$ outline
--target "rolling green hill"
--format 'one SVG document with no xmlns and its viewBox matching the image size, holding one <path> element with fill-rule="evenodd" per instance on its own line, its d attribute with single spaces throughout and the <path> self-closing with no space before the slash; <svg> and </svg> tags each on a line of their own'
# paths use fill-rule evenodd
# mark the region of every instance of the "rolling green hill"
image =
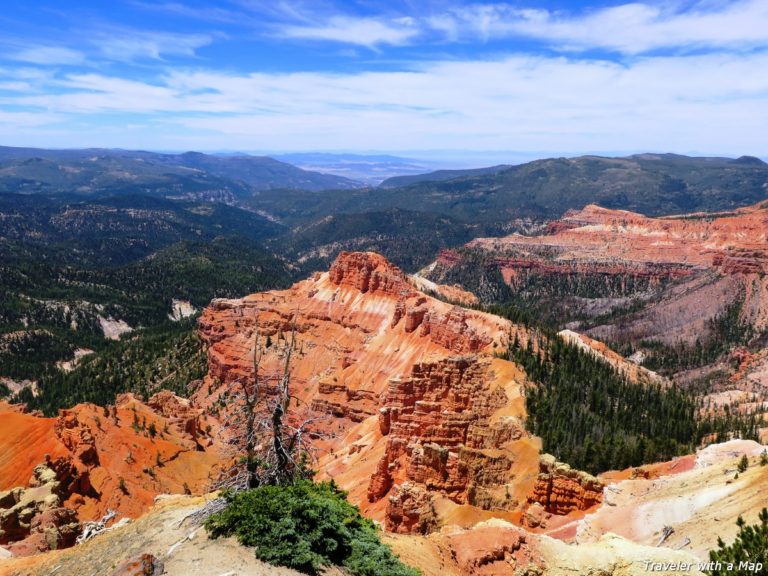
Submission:
<svg viewBox="0 0 768 576">
<path fill-rule="evenodd" d="M 357 182 L 341 177 L 304 170 L 268 157 L 243 156 L 215 156 L 192 152 L 181 154 L 163 154 L 151 152 L 104 149 L 69 150 L 52 150 L 0 147 L 0 192 L 93 195 L 105 193 L 111 195 L 137 193 L 162 197 L 221 202 L 233 204 L 249 197 L 254 191 L 278 188 L 298 188 L 311 191 L 317 191 L 331 188 L 346 189 L 360 187 Z"/>
<path fill-rule="evenodd" d="M 768 165 L 756 158 L 744 157 L 738 159 L 689 157 L 668 154 L 658 155 L 645 154 L 623 158 L 608 158 L 592 156 L 538 160 L 494 173 L 461 177 L 443 181 L 425 181 L 402 187 L 325 192 L 320 198 L 301 191 L 282 192 L 262 191 L 249 200 L 252 206 L 274 215 L 290 224 L 335 214 L 385 210 L 398 207 L 452 216 L 460 221 L 477 225 L 500 225 L 514 218 L 554 219 L 570 209 L 580 209 L 591 202 L 609 208 L 631 210 L 650 215 L 663 215 L 688 212 L 722 210 L 753 204 L 768 197 Z"/>
</svg>

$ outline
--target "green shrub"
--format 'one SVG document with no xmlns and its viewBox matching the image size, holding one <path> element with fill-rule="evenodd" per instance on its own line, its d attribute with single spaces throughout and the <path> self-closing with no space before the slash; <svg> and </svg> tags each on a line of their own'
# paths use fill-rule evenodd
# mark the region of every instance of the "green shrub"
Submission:
<svg viewBox="0 0 768 576">
<path fill-rule="evenodd" d="M 271 564 L 293 568 L 314 575 L 325 566 L 334 565 L 343 566 L 356 576 L 417 576 L 420 572 L 401 563 L 388 547 L 381 543 L 376 526 L 361 515 L 358 509 L 346 500 L 346 494 L 331 483 L 314 484 L 308 480 L 289 486 L 265 486 L 233 494 L 225 494 L 229 504 L 226 509 L 208 519 L 206 527 L 213 537 L 235 535 L 242 545 L 254 547 L 258 558 Z"/>
<path fill-rule="evenodd" d="M 768 509 L 763 508 L 758 517 L 759 523 L 748 527 L 740 515 L 737 521 L 739 531 L 732 545 L 726 545 L 722 539 L 718 537 L 718 549 L 709 552 L 712 567 L 707 573 L 713 576 L 719 576 L 723 575 L 736 576 L 759 574 L 764 574 L 764 570 L 768 564 Z"/>
</svg>

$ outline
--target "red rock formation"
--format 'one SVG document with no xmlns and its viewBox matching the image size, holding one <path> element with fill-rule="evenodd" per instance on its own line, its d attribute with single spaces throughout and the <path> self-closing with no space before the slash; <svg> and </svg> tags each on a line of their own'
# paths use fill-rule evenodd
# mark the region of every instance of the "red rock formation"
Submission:
<svg viewBox="0 0 768 576">
<path fill-rule="evenodd" d="M 496 255 L 489 262 L 505 271 L 505 277 L 513 277 L 518 271 L 531 270 L 544 274 L 576 274 L 588 272 L 603 274 L 677 279 L 693 275 L 702 270 L 715 269 L 724 274 L 751 274 L 768 272 L 768 204 L 764 203 L 722 215 L 712 214 L 707 217 L 653 218 L 621 210 L 610 210 L 591 205 L 580 211 L 568 211 L 561 220 L 550 224 L 546 235 L 527 237 L 516 234 L 502 238 L 483 238 L 474 240 L 466 246 Z M 462 258 L 457 251 L 442 251 L 436 261 L 443 266 L 455 266 Z"/>
<path fill-rule="evenodd" d="M 152 554 L 144 553 L 127 560 L 117 567 L 111 576 L 161 576 L 164 572 L 164 567 L 163 562 L 158 559 Z"/>
<path fill-rule="evenodd" d="M 119 397 L 116 406 L 107 409 L 88 404 L 61 411 L 57 418 L 45 418 L 13 411 L 0 413 L 0 428 L 8 424 L 28 434 L 22 438 L 13 433 L 0 434 L 0 455 L 15 454 L 18 442 L 23 448 L 23 457 L 0 458 L 0 490 L 11 490 L 0 494 L 0 512 L 8 526 L 17 525 L 16 532 L 6 530 L 6 542 L 16 542 L 10 547 L 17 555 L 71 545 L 77 532 L 72 526 L 79 521 L 101 518 L 108 508 L 116 510 L 119 517 L 137 517 L 151 506 L 156 495 L 163 493 L 203 492 L 208 490 L 218 467 L 226 461 L 225 449 L 204 431 L 216 422 L 189 406 L 188 401 L 163 391 L 149 400 L 149 407 L 129 394 Z M 19 482 L 19 475 L 27 473 L 27 478 Z"/>
<path fill-rule="evenodd" d="M 434 499 L 432 494 L 423 488 L 409 483 L 405 483 L 397 489 L 389 499 L 385 524 L 385 528 L 389 531 L 409 534 L 414 533 L 426 534 L 432 531 L 437 525 L 437 515 L 434 505 Z"/>
<path fill-rule="evenodd" d="M 299 401 L 296 417 L 312 417 L 329 438 L 317 444 L 327 453 L 319 462 L 320 477 L 333 477 L 366 512 L 400 532 L 424 524 L 413 513 L 413 502 L 422 502 L 400 493 L 406 481 L 415 490 L 427 490 L 431 497 L 488 509 L 512 509 L 523 506 L 535 479 L 538 452 L 523 428 L 522 373 L 510 363 L 493 357 L 494 350 L 503 350 L 511 334 L 526 342 L 526 331 L 498 317 L 448 304 L 418 292 L 409 278 L 381 257 L 370 253 L 342 253 L 327 274 L 319 274 L 284 291 L 255 294 L 240 300 L 216 300 L 203 313 L 199 322 L 201 338 L 208 344 L 209 374 L 193 401 L 214 411 L 227 404 L 228 390 L 253 376 L 252 352 L 255 338 L 277 340 L 296 326 L 297 353 L 291 369 L 293 390 Z M 269 383 L 282 368 L 276 346 L 260 361 L 261 379 L 269 394 Z"/>
<path fill-rule="evenodd" d="M 501 387 L 490 387 L 491 360 L 474 356 L 448 357 L 438 363 L 424 363 L 415 365 L 410 377 L 391 380 L 378 416 L 380 431 L 387 439 L 386 451 L 379 462 L 368 486 L 368 500 L 374 502 L 384 497 L 397 481 L 424 487 L 432 493 L 441 495 L 458 504 L 468 504 L 484 509 L 512 510 L 519 504 L 509 491 L 516 473 L 525 468 L 519 461 L 520 439 L 528 436 L 517 418 L 504 418 L 491 422 L 491 416 L 509 404 L 509 399 Z M 408 515 L 401 511 L 411 499 L 406 498 L 404 503 L 400 488 L 396 488 L 387 506 L 386 519 L 388 528 L 394 531 L 408 531 L 414 526 L 430 526 L 431 522 L 422 522 L 417 518 L 418 510 L 425 511 L 424 506 L 412 506 Z"/>
<path fill-rule="evenodd" d="M 80 530 L 80 525 L 75 511 L 62 505 L 71 487 L 67 477 L 70 471 L 68 466 L 61 466 L 62 462 L 54 463 L 48 461 L 36 467 L 27 488 L 17 488 L 0 493 L 0 544 L 5 545 L 14 555 L 21 556 L 72 546 Z"/>
<path fill-rule="evenodd" d="M 329 278 L 333 284 L 355 288 L 363 293 L 381 293 L 398 297 L 412 296 L 414 291 L 404 274 L 395 266 L 380 255 L 370 252 L 360 252 L 354 253 L 342 252 L 337 258 L 329 270 Z"/>
<path fill-rule="evenodd" d="M 552 455 L 543 454 L 540 461 L 540 471 L 530 501 L 541 504 L 546 512 L 559 515 L 564 515 L 577 510 L 581 511 L 586 510 L 602 502 L 604 484 L 596 478 L 584 472 L 575 470 L 566 464 L 558 462 Z"/>
<path fill-rule="evenodd" d="M 528 237 L 516 234 L 501 238 L 482 238 L 471 241 L 465 249 L 481 252 L 486 266 L 499 270 L 505 282 L 514 289 L 545 284 L 557 286 L 570 310 L 585 316 L 600 317 L 612 312 L 620 312 L 615 319 L 590 329 L 589 334 L 599 340 L 640 342 L 654 340 L 672 345 L 681 341 L 692 345 L 708 336 L 712 322 L 730 302 L 745 300 L 741 321 L 752 325 L 757 333 L 768 328 L 768 204 L 764 203 L 727 213 L 699 214 L 676 217 L 654 218 L 619 210 L 610 210 L 591 205 L 579 211 L 570 211 L 548 227 L 546 234 Z M 450 270 L 463 261 L 462 251 L 442 251 L 427 276 L 434 282 L 450 277 Z M 605 297 L 584 298 L 584 287 Z M 622 314 L 629 297 L 636 309 Z M 762 379 L 767 390 L 768 381 Z"/>
<path fill-rule="evenodd" d="M 494 576 L 502 574 L 514 574 L 532 564 L 534 559 L 539 560 L 534 546 L 529 542 L 530 536 L 523 531 L 508 525 L 504 526 L 484 525 L 470 531 L 458 532 L 447 537 L 448 543 L 461 573 L 482 576 Z"/>
</svg>

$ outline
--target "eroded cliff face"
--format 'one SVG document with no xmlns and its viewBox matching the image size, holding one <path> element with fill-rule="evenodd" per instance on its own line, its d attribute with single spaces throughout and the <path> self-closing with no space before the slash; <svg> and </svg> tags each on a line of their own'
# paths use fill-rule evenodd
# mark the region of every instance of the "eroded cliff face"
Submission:
<svg viewBox="0 0 768 576">
<path fill-rule="evenodd" d="M 626 211 L 605 209 L 592 204 L 579 211 L 571 211 L 549 226 L 546 234 L 528 237 L 517 234 L 500 238 L 479 238 L 467 244 L 465 251 L 484 254 L 483 264 L 498 270 L 506 283 L 515 289 L 526 289 L 540 277 L 551 285 L 563 284 L 564 294 L 572 291 L 569 306 L 579 308 L 584 314 L 596 316 L 628 303 L 621 298 L 636 297 L 642 302 L 653 300 L 660 290 L 672 285 L 662 296 L 664 302 L 629 325 L 622 326 L 623 332 L 640 338 L 659 337 L 664 341 L 693 340 L 706 329 L 706 322 L 737 296 L 745 295 L 749 303 L 744 312 L 745 319 L 761 330 L 768 326 L 765 275 L 768 270 L 768 202 L 729 213 L 688 215 L 680 217 L 652 218 Z M 446 249 L 425 275 L 436 282 L 451 277 L 450 271 L 466 260 L 466 252 Z M 595 334 L 603 338 L 612 336 L 606 329 Z M 685 318 L 687 325 L 675 323 L 675 316 Z M 578 298 L 592 300 L 588 306 Z"/>
<path fill-rule="evenodd" d="M 657 218 L 590 205 L 579 211 L 571 211 L 548 227 L 545 234 L 529 237 L 516 234 L 500 238 L 479 238 L 459 250 L 445 250 L 423 274 L 435 282 L 449 282 L 459 278 L 492 277 L 519 299 L 577 333 L 562 332 L 565 339 L 596 351 L 633 380 L 660 381 L 656 375 L 637 366 L 650 356 L 665 357 L 656 347 L 694 347 L 724 338 L 723 317 L 732 326 L 748 327 L 753 338 L 768 330 L 768 201 L 732 212 Z M 732 348 L 714 360 L 711 354 L 699 364 L 666 368 L 679 384 L 701 390 L 704 380 L 713 396 L 706 399 L 720 406 L 726 396 L 750 410 L 748 395 L 757 394 L 761 400 L 768 398 L 768 361 L 758 340 L 748 349 L 739 348 L 744 342 L 724 343 Z M 603 342 L 632 347 L 637 353 L 628 362 L 604 348 Z"/>
<path fill-rule="evenodd" d="M 216 300 L 204 312 L 199 323 L 202 338 L 208 343 L 209 375 L 195 396 L 195 402 L 210 409 L 223 406 L 233 385 L 253 375 L 252 351 L 256 337 L 279 343 L 295 326 L 297 351 L 291 368 L 293 392 L 298 398 L 300 415 L 314 418 L 328 439 L 316 443 L 323 452 L 317 466 L 320 478 L 334 478 L 369 516 L 382 520 L 389 530 L 402 532 L 429 531 L 450 517 L 453 522 L 469 524 L 497 513 L 518 518 L 527 505 L 538 475 L 539 440 L 530 437 L 524 427 L 523 373 L 513 364 L 493 355 L 505 351 L 510 337 L 527 342 L 527 331 L 499 317 L 453 305 L 421 293 L 410 278 L 380 256 L 372 253 L 342 253 L 327 274 L 318 274 L 284 291 L 256 294 L 237 300 Z M 274 345 L 261 360 L 260 373 L 266 387 L 280 368 L 280 358 Z"/>
<path fill-rule="evenodd" d="M 682 217 L 653 218 L 626 211 L 606 209 L 591 204 L 579 211 L 570 211 L 544 235 L 533 237 L 514 235 L 502 238 L 483 238 L 472 241 L 467 245 L 502 254 L 515 251 L 521 258 L 521 263 L 512 263 L 512 268 L 535 267 L 550 262 L 552 266 L 576 266 L 580 263 L 587 267 L 606 266 L 607 273 L 611 266 L 617 266 L 616 272 L 633 264 L 638 265 L 638 273 L 680 276 L 686 276 L 701 268 L 720 268 L 725 274 L 767 272 L 768 268 L 767 228 L 768 204 L 762 204 L 723 214 L 695 214 Z M 545 257 L 546 248 L 550 254 Z"/>
<path fill-rule="evenodd" d="M 81 521 L 101 518 L 109 509 L 117 511 L 117 518 L 136 518 L 149 508 L 157 495 L 163 493 L 206 492 L 226 457 L 223 448 L 209 432 L 217 423 L 184 400 L 166 391 L 154 396 L 145 404 L 129 394 L 119 397 L 115 406 L 104 408 L 85 403 L 63 411 L 55 418 L 45 418 L 21 412 L 15 407 L 0 406 L 0 491 L 0 544 L 8 544 L 15 554 L 25 554 L 72 545 Z"/>
<path fill-rule="evenodd" d="M 67 497 L 73 487 L 72 482 L 87 483 L 87 478 L 73 470 L 71 463 L 60 457 L 55 462 L 48 459 L 35 468 L 26 488 L 20 487 L 0 492 L 0 544 L 13 554 L 22 556 L 67 547 L 73 545 L 80 530 L 80 523 L 74 510 L 63 506 L 63 499 Z"/>
<path fill-rule="evenodd" d="M 573 469 L 568 465 L 558 461 L 552 456 L 548 454 L 541 455 L 539 474 L 530 500 L 541 505 L 545 512 L 557 515 L 564 515 L 577 510 L 586 510 L 601 503 L 603 499 L 603 490 L 605 485 L 597 478 L 587 473 Z"/>
<path fill-rule="evenodd" d="M 427 498 L 445 497 L 455 504 L 466 504 L 486 510 L 516 510 L 520 508 L 519 494 L 529 489 L 529 480 L 519 478 L 530 474 L 530 463 L 524 459 L 530 454 L 531 440 L 523 425 L 524 412 L 510 406 L 510 399 L 504 387 L 495 381 L 492 360 L 485 356 L 450 356 L 438 362 L 415 364 L 409 377 L 391 379 L 379 413 L 379 427 L 386 440 L 386 449 L 369 484 L 368 499 L 373 503 L 390 493 L 387 508 L 387 529 L 395 531 L 429 530 L 432 520 L 431 502 L 425 504 L 424 499 L 405 497 L 413 491 L 411 485 L 423 486 L 428 492 Z"/>
</svg>

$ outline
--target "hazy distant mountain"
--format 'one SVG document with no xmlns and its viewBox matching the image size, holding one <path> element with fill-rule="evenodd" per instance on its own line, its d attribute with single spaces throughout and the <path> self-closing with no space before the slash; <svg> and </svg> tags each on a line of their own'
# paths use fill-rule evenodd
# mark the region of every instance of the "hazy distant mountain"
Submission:
<svg viewBox="0 0 768 576">
<path fill-rule="evenodd" d="M 630 210 L 653 216 L 707 210 L 721 210 L 753 204 L 768 197 L 768 165 L 756 158 L 744 157 L 738 159 L 691 157 L 668 154 L 643 154 L 620 158 L 590 156 L 538 160 L 487 174 L 464 176 L 442 181 L 426 181 L 400 187 L 326 192 L 320 198 L 304 192 L 276 193 L 265 191 L 253 197 L 252 206 L 278 216 L 288 222 L 300 222 L 333 214 L 375 211 L 404 207 L 410 210 L 448 215 L 468 224 L 502 226 L 517 218 L 545 220 L 559 217 L 569 209 L 580 209 L 590 203 L 609 208 Z"/>
<path fill-rule="evenodd" d="M 381 182 L 380 187 L 385 188 L 391 188 L 411 185 L 422 182 L 437 181 L 444 181 L 458 178 L 493 174 L 511 168 L 511 165 L 499 165 L 495 166 L 471 169 L 451 170 L 439 170 L 427 173 L 413 175 L 397 176 L 387 179 Z"/>
<path fill-rule="evenodd" d="M 360 187 L 360 183 L 341 177 L 307 171 L 267 157 L 237 156 L 214 156 L 192 152 L 181 154 L 161 154 L 152 152 L 96 149 L 74 150 L 52 150 L 0 147 L 0 191 L 17 193 L 70 193 L 86 195 L 99 194 L 143 193 L 158 196 L 231 203 L 247 198 L 255 191 L 282 188 L 302 189 L 315 192 L 326 189 L 348 189 Z"/>
<path fill-rule="evenodd" d="M 289 163 L 265 156 L 251 156 L 247 155 L 225 156 L 208 155 L 196 152 L 187 152 L 176 157 L 185 166 L 200 169 L 216 176 L 243 181 L 255 190 L 287 188 L 315 191 L 330 189 L 353 189 L 362 187 L 362 183 L 343 176 L 303 169 Z"/>
<path fill-rule="evenodd" d="M 389 155 L 370 155 L 323 153 L 291 153 L 289 154 L 275 155 L 274 158 L 297 166 L 307 170 L 317 171 L 338 176 L 342 176 L 374 186 L 394 176 L 422 174 L 427 171 L 443 167 L 446 163 Z"/>
</svg>

